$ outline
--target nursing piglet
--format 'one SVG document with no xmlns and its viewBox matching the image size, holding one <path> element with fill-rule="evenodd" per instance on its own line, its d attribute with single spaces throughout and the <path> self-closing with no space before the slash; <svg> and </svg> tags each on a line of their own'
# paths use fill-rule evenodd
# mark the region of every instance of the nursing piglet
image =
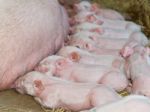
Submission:
<svg viewBox="0 0 150 112">
<path fill-rule="evenodd" d="M 42 105 L 43 106 L 49 108 L 57 108 L 61 107 L 75 111 L 79 111 L 92 108 L 93 107 L 97 106 L 101 106 L 105 104 L 119 100 L 121 98 L 116 92 L 109 88 L 103 85 L 94 84 L 90 84 L 76 83 L 71 82 L 54 77 L 50 77 L 38 72 L 31 72 L 20 78 L 15 82 L 14 86 L 18 92 L 24 94 L 28 94 L 34 97 L 36 101 Z"/>
<path fill-rule="evenodd" d="M 73 27 L 72 26 L 71 32 L 73 33 L 81 31 L 88 31 L 97 33 L 101 36 L 99 37 L 110 38 L 119 38 L 128 39 L 133 32 L 134 31 L 129 30 L 125 30 L 115 29 L 111 28 L 103 27 L 100 25 L 95 24 L 93 23 L 87 22 L 83 22 L 83 23 L 76 25 Z"/>
<path fill-rule="evenodd" d="M 84 111 L 80 111 L 83 112 L 150 112 L 150 99 L 146 97 L 142 96 L 135 95 L 131 95 L 121 99 L 121 100 L 111 103 L 104 105 L 101 107 L 96 107 L 90 110 Z"/>
<path fill-rule="evenodd" d="M 117 38 L 106 38 L 102 37 L 98 34 L 93 32 L 87 31 L 81 31 L 79 32 L 74 34 L 71 39 L 74 38 L 74 40 L 78 38 L 90 39 L 96 43 L 98 47 L 106 49 L 113 49 L 111 48 L 115 49 L 119 49 L 118 50 L 122 48 L 125 44 L 127 41 L 127 39 Z"/>
<path fill-rule="evenodd" d="M 80 12 L 71 19 L 71 20 L 74 25 L 76 24 L 80 24 L 84 22 L 88 22 L 93 23 L 99 25 L 104 28 L 108 28 L 120 30 L 129 30 L 133 32 L 137 31 L 141 31 L 141 26 L 136 24 L 136 23 L 129 21 L 114 20 L 108 19 L 104 17 L 100 16 L 98 16 L 92 12 L 85 11 L 81 11 L 83 12 Z"/>
<path fill-rule="evenodd" d="M 69 80 L 75 82 L 91 83 L 95 83 L 104 84 L 118 91 L 124 90 L 127 86 L 128 85 L 128 81 L 126 77 L 123 72 L 122 72 L 117 68 L 104 66 L 102 65 L 94 65 L 82 64 L 73 62 L 70 60 L 65 58 L 57 59 L 57 57 L 59 58 L 60 56 L 55 56 L 51 57 L 52 56 L 45 58 L 39 65 L 35 70 L 47 74 L 45 75 L 49 75 L 49 72 L 53 74 L 54 76 L 59 77 L 63 79 Z M 48 71 L 45 71 L 46 69 Z M 44 71 L 42 71 L 43 69 Z"/>
<path fill-rule="evenodd" d="M 94 54 L 82 49 L 76 47 L 70 46 L 64 46 L 66 47 L 62 47 L 57 53 L 57 55 L 64 56 L 62 57 L 68 58 L 74 62 L 82 63 L 85 64 L 98 65 L 102 65 L 115 67 L 121 69 L 123 71 L 125 70 L 123 70 L 125 62 L 125 61 L 121 56 L 107 55 L 98 55 Z"/>
<path fill-rule="evenodd" d="M 107 49 L 99 46 L 99 45 L 95 40 L 94 42 L 93 37 L 89 38 L 85 38 L 85 36 L 84 38 L 85 34 L 81 32 L 77 32 L 79 33 L 76 33 L 70 37 L 70 39 L 68 41 L 68 45 L 73 46 L 75 46 L 82 49 L 86 50 L 95 54 L 104 55 L 119 55 L 119 49 L 112 49 L 114 48 Z"/>
<path fill-rule="evenodd" d="M 75 4 L 75 9 L 77 13 L 83 11 L 91 11 L 97 13 L 97 14 L 106 18 L 112 19 L 115 20 L 124 20 L 124 17 L 118 12 L 114 10 L 108 9 L 100 9 L 97 4 L 91 4 L 91 3 L 87 1 L 83 1 L 77 4 Z"/>
</svg>

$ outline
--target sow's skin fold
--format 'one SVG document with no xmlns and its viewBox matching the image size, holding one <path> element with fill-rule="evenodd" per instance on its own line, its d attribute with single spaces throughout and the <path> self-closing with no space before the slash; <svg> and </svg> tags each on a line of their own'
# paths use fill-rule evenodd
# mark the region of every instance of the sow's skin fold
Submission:
<svg viewBox="0 0 150 112">
<path fill-rule="evenodd" d="M 20 0 L 22 1 L 16 0 L 0 0 L 0 10 L 1 14 L 0 19 L 0 27 L 1 25 L 0 32 L 0 86 L 0 90 L 6 89 L 9 88 L 16 78 L 21 75 L 33 69 L 38 62 L 47 56 L 52 54 L 58 50 L 62 45 L 68 31 L 68 22 L 61 17 L 66 18 L 67 18 L 65 13 L 62 9 L 57 0 Z"/>
<path fill-rule="evenodd" d="M 75 111 L 79 111 L 88 109 L 92 108 L 96 106 L 101 106 L 104 104 L 110 103 L 118 100 L 121 98 L 115 91 L 103 85 L 83 83 L 75 83 L 64 80 L 54 77 L 50 77 L 38 72 L 30 72 L 24 76 L 19 78 L 15 83 L 16 90 L 21 93 L 25 93 L 34 96 L 35 100 L 39 102 L 42 105 L 49 108 L 57 108 L 61 107 Z"/>
</svg>

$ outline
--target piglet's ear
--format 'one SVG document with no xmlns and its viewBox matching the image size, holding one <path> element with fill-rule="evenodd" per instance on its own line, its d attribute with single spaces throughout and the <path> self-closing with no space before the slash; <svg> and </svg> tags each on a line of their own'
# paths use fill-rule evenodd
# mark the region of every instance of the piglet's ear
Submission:
<svg viewBox="0 0 150 112">
<path fill-rule="evenodd" d="M 41 92 L 45 89 L 43 84 L 41 80 L 35 80 L 34 82 L 34 86 L 37 90 L 37 93 Z"/>
<path fill-rule="evenodd" d="M 69 59 L 73 61 L 74 62 L 78 62 L 79 61 L 81 57 L 80 56 L 77 52 L 73 52 L 69 55 Z"/>
</svg>

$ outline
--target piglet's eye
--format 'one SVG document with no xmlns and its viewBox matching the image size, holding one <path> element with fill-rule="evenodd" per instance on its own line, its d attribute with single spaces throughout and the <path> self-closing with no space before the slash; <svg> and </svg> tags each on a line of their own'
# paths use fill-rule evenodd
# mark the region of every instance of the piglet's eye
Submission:
<svg viewBox="0 0 150 112">
<path fill-rule="evenodd" d="M 75 47 L 79 48 L 81 47 L 77 45 Z"/>
<path fill-rule="evenodd" d="M 89 48 L 89 44 L 86 43 L 85 46 L 87 48 Z"/>
</svg>

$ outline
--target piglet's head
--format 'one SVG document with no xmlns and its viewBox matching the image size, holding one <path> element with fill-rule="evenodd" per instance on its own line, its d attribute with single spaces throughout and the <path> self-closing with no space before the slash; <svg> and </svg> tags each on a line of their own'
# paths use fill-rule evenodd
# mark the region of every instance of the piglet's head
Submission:
<svg viewBox="0 0 150 112">
<path fill-rule="evenodd" d="M 19 93 L 24 94 L 28 94 L 34 96 L 35 96 L 35 91 L 34 87 L 35 89 L 34 84 L 32 81 L 27 81 L 25 77 L 22 77 L 18 79 L 15 83 L 15 88 Z"/>
<path fill-rule="evenodd" d="M 88 12 L 91 8 L 91 4 L 87 1 L 83 1 L 78 4 L 75 4 L 74 6 L 74 10 L 76 10 L 76 12 L 87 10 Z"/>
<path fill-rule="evenodd" d="M 93 40 L 89 38 L 88 40 L 80 39 L 74 39 L 76 40 L 72 39 L 69 43 L 69 45 L 74 46 L 78 48 L 87 50 L 88 51 L 93 51 L 94 50 L 94 46 L 95 44 Z"/>
<path fill-rule="evenodd" d="M 92 15 L 88 15 L 86 18 L 88 22 L 93 22 L 97 20 L 97 18 L 96 17 Z"/>
<path fill-rule="evenodd" d="M 25 75 L 26 76 L 21 77 L 18 79 L 16 81 L 14 85 L 15 85 L 15 88 L 19 93 L 24 94 L 25 94 L 25 93 L 30 95 L 35 96 L 39 95 L 44 89 L 44 87 L 42 81 L 43 79 L 44 81 L 44 78 L 48 77 L 43 74 L 38 72 L 31 72 Z"/>
<path fill-rule="evenodd" d="M 73 63 L 71 60 L 66 58 L 67 59 L 60 59 L 55 62 L 56 70 L 54 74 L 59 74 L 60 71 L 63 70 L 67 69 L 67 67 L 71 66 Z"/>
<path fill-rule="evenodd" d="M 90 16 L 89 14 L 86 18 L 86 21 L 89 22 L 94 23 L 94 22 L 99 25 L 102 25 L 104 22 L 98 19 L 92 14 Z"/>
<path fill-rule="evenodd" d="M 48 73 L 53 74 L 56 72 L 56 68 L 55 63 L 58 61 L 56 60 L 63 59 L 63 57 L 55 55 L 51 56 L 50 56 L 46 58 L 42 61 L 40 63 L 35 69 L 37 71 L 42 72 L 40 73 L 50 74 Z"/>
<path fill-rule="evenodd" d="M 21 77 L 17 79 L 13 85 L 13 88 L 17 89 L 15 90 L 22 94 L 23 94 L 27 93 L 25 92 L 24 83 L 24 79 L 25 81 L 24 77 Z"/>
</svg>

